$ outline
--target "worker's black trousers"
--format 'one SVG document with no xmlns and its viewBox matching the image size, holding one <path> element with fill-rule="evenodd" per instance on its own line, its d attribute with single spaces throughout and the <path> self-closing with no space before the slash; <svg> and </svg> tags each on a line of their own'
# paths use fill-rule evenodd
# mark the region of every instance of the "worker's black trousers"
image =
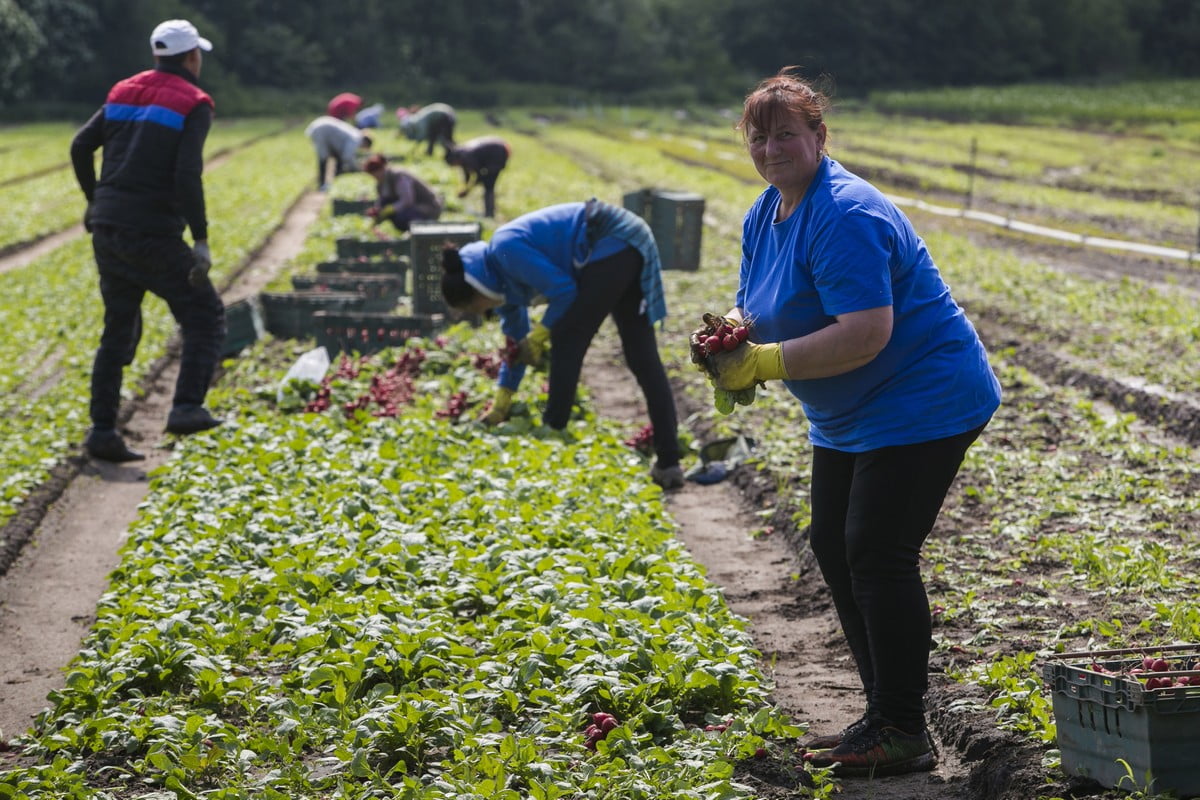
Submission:
<svg viewBox="0 0 1200 800">
<path fill-rule="evenodd" d="M 559 430 L 566 426 L 574 403 L 585 354 L 604 319 L 611 314 L 619 335 L 626 364 L 636 379 L 646 400 L 658 467 L 676 466 L 681 461 L 677 433 L 677 416 L 670 384 L 659 356 L 653 326 L 641 308 L 643 296 L 640 281 L 643 259 L 638 251 L 630 247 L 575 271 L 578 293 L 573 304 L 551 329 L 548 402 L 543 415 L 545 425 Z"/>
<path fill-rule="evenodd" d="M 124 367 L 133 361 L 141 331 L 141 304 L 147 291 L 165 300 L 181 330 L 182 348 L 173 406 L 203 405 L 217 363 L 225 334 L 224 305 L 209 281 L 200 287 L 191 287 L 187 276 L 193 264 L 192 250 L 180 237 L 147 235 L 131 230 L 100 225 L 93 229 L 93 248 L 99 272 L 99 286 L 105 309 L 104 326 L 92 370 L 90 414 L 93 427 L 99 430 L 115 428 Z"/>
<path fill-rule="evenodd" d="M 925 729 L 923 699 L 928 683 L 928 663 L 931 640 L 931 614 L 919 567 L 920 550 L 932 527 L 969 446 L 983 430 L 982 426 L 962 434 L 930 442 L 852 453 L 814 446 L 811 486 L 810 544 L 829 589 L 851 653 L 854 657 L 867 697 L 867 712 L 912 733 Z"/>
</svg>

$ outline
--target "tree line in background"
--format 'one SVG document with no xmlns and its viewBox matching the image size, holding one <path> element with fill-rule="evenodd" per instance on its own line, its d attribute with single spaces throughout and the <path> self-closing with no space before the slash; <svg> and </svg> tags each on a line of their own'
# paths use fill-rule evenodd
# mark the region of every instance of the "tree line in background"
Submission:
<svg viewBox="0 0 1200 800">
<path fill-rule="evenodd" d="M 191 19 L 216 48 L 205 60 L 204 87 L 243 107 L 268 98 L 313 94 L 313 108 L 321 106 L 329 92 L 349 90 L 368 96 L 404 92 L 414 102 L 445 101 L 478 107 L 515 102 L 561 102 L 567 98 L 628 102 L 729 101 L 784 65 L 799 65 L 808 76 L 828 75 L 841 96 L 861 96 L 872 90 L 1061 81 L 1200 76 L 1200 4 L 1192 0 L 639 0 L 437 0 L 308 0 L 0 0 L 0 106 L 98 103 L 113 82 L 150 64 L 147 36 L 157 22 L 174 16 Z"/>
</svg>

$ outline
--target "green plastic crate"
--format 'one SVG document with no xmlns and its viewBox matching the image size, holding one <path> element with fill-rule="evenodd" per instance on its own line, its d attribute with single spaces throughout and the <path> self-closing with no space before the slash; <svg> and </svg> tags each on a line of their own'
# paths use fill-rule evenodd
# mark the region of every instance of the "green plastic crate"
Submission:
<svg viewBox="0 0 1200 800">
<path fill-rule="evenodd" d="M 332 274 L 298 275 L 291 277 L 293 288 L 298 291 L 355 292 L 363 295 L 365 299 L 362 309 L 366 311 L 389 311 L 395 308 L 401 297 L 405 295 L 405 275 L 395 275 L 359 273 L 330 273 Z"/>
<path fill-rule="evenodd" d="M 411 245 L 407 238 L 393 239 L 361 239 L 350 237 L 340 237 L 335 240 L 336 255 L 340 259 L 356 259 L 363 257 L 374 259 L 394 260 L 403 256 L 408 253 Z"/>
<path fill-rule="evenodd" d="M 1107 787 L 1164 793 L 1169 791 L 1183 797 L 1200 795 L 1200 680 L 1200 645 L 1190 644 L 1158 648 L 1112 650 L 1065 654 L 1044 665 L 1043 674 L 1050 688 L 1063 770 L 1067 774 L 1090 778 Z M 1149 675 L 1188 676 L 1196 685 L 1149 690 L 1129 670 L 1141 668 L 1144 656 L 1162 657 L 1182 669 Z M 1104 674 L 1089 668 L 1095 664 L 1114 674 Z"/>
<path fill-rule="evenodd" d="M 305 339 L 314 336 L 313 315 L 321 310 L 361 310 L 366 298 L 357 292 L 306 291 L 302 292 L 263 292 L 259 296 L 265 318 L 265 329 L 276 337 Z"/>
<path fill-rule="evenodd" d="M 641 189 L 623 195 L 623 204 L 625 208 L 643 217 L 651 229 L 657 244 L 663 269 L 694 271 L 699 269 L 705 201 L 701 195 L 688 192 L 651 189 Z"/>
<path fill-rule="evenodd" d="M 441 315 L 414 315 L 408 316 L 377 312 L 320 311 L 314 314 L 313 321 L 318 345 L 324 346 L 331 355 L 343 351 L 355 351 L 361 354 L 373 353 L 385 348 L 402 345 L 410 338 L 428 336 L 445 326 L 445 317 Z"/>
<path fill-rule="evenodd" d="M 479 222 L 414 222 L 410 227 L 413 311 L 417 314 L 443 314 L 448 311 L 441 293 L 442 251 L 444 244 L 451 243 L 459 246 L 478 240 L 482 231 Z"/>
<path fill-rule="evenodd" d="M 221 357 L 232 356 L 264 337 L 266 332 L 262 310 L 257 297 L 248 297 L 233 303 L 225 307 L 226 333 L 220 353 Z"/>
<path fill-rule="evenodd" d="M 410 267 L 408 258 L 401 256 L 396 256 L 387 260 L 370 259 L 366 257 L 346 258 L 340 258 L 336 260 L 321 262 L 316 265 L 316 271 L 323 274 L 346 273 L 363 273 L 404 276 Z"/>
</svg>

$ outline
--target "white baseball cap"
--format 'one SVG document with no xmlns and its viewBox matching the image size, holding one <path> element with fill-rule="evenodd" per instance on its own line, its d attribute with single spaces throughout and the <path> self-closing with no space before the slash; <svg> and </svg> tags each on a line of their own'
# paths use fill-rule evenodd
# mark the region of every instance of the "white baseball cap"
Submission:
<svg viewBox="0 0 1200 800">
<path fill-rule="evenodd" d="M 150 37 L 151 50 L 155 56 L 170 56 L 188 52 L 198 47 L 205 51 L 212 51 L 212 43 L 199 35 L 195 26 L 187 20 L 175 19 L 162 22 L 155 28 Z"/>
</svg>

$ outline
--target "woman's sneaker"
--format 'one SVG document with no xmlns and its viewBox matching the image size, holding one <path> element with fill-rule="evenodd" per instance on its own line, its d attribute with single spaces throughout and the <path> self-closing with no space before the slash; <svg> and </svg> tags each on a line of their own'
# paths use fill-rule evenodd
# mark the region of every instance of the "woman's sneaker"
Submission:
<svg viewBox="0 0 1200 800">
<path fill-rule="evenodd" d="M 861 718 L 855 721 L 838 733 L 815 737 L 804 744 L 803 752 L 811 752 L 819 750 L 835 748 L 847 739 L 851 738 L 870 723 L 865 713 Z"/>
<path fill-rule="evenodd" d="M 883 720 L 870 720 L 866 725 L 835 747 L 807 752 L 803 758 L 813 767 L 833 769 L 835 775 L 849 777 L 879 777 L 931 770 L 937 765 L 938 755 L 928 731 L 924 729 L 917 733 L 904 732 Z"/>
</svg>

